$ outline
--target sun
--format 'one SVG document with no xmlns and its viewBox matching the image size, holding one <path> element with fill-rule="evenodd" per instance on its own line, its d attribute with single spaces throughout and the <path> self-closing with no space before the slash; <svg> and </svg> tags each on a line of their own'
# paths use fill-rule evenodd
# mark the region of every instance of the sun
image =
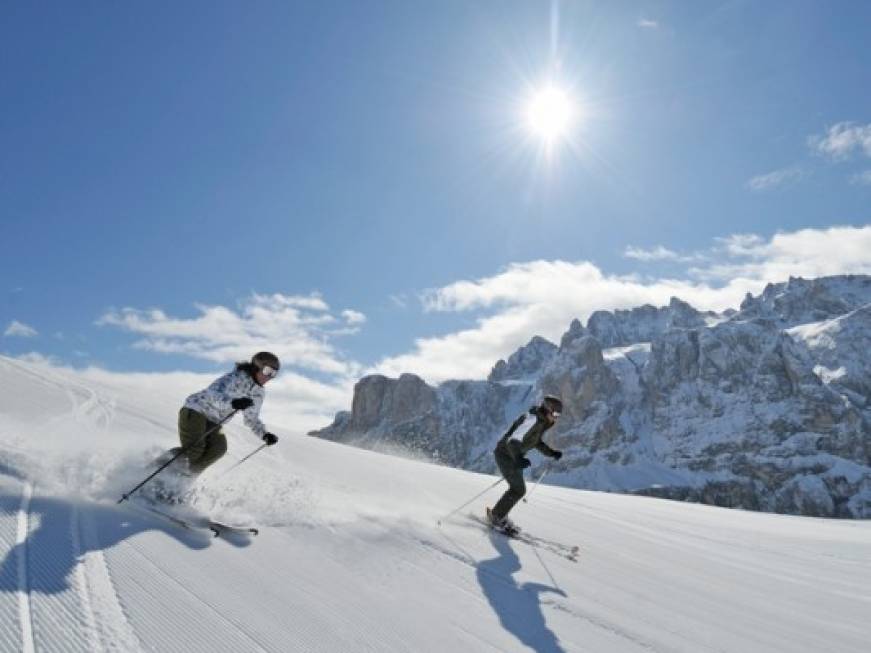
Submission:
<svg viewBox="0 0 871 653">
<path fill-rule="evenodd" d="M 530 96 L 526 109 L 526 123 L 531 132 L 541 138 L 547 145 L 552 145 L 567 136 L 576 118 L 577 108 L 570 94 L 558 86 L 548 85 L 538 90 Z"/>
</svg>

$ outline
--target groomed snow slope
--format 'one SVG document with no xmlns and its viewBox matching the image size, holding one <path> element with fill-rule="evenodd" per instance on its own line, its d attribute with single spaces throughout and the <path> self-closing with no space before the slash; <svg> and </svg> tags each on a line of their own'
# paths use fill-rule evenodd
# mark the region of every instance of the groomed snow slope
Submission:
<svg viewBox="0 0 871 653">
<path fill-rule="evenodd" d="M 725 510 L 707 506 L 540 486 L 512 515 L 532 534 L 581 547 L 577 561 L 488 533 L 467 517 L 468 509 L 438 528 L 436 520 L 495 481 L 491 477 L 395 458 L 282 431 L 280 444 L 224 475 L 225 470 L 258 443 L 238 424 L 229 427 L 230 455 L 204 476 L 198 504 L 220 518 L 257 523 L 262 533 L 251 541 L 186 531 L 114 501 L 141 477 L 144 462 L 173 443 L 179 391 L 145 377 L 121 380 L 104 374 L 77 373 L 0 358 L 0 650 L 5 651 L 360 651 L 867 651 L 871 635 L 871 523 L 831 521 Z M 495 488 L 469 508 L 480 511 L 499 496 Z"/>
</svg>

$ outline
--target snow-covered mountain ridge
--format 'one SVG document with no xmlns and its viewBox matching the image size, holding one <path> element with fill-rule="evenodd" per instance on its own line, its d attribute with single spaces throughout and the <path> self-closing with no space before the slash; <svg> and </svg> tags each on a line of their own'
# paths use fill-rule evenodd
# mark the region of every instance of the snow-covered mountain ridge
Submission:
<svg viewBox="0 0 871 653">
<path fill-rule="evenodd" d="M 537 336 L 506 360 L 497 362 L 487 381 L 450 381 L 433 388 L 411 373 L 394 380 L 372 375 L 357 382 L 351 411 L 338 414 L 333 425 L 311 434 L 324 438 L 382 450 L 409 450 L 466 469 L 494 472 L 491 450 L 512 419 L 544 394 L 558 394 L 567 408 L 547 439 L 567 454 L 548 469 L 548 481 L 572 487 L 640 493 L 734 507 L 808 515 L 865 518 L 871 515 L 871 277 L 849 275 L 769 284 L 758 297 L 748 295 L 739 308 L 720 315 L 702 312 L 674 297 L 667 307 L 595 312 L 585 326 L 575 319 L 557 346 Z M 547 463 L 537 458 L 539 474 Z"/>
</svg>

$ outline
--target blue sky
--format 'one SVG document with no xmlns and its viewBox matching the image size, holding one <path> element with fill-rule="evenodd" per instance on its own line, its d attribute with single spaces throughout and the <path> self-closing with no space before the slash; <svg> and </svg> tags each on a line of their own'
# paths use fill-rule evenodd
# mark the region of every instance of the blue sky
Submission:
<svg viewBox="0 0 871 653">
<path fill-rule="evenodd" d="M 702 308 L 724 308 L 790 274 L 871 273 L 871 46 L 871 3 L 774 1 L 760 2 L 359 2 L 6 3 L 0 12 L 0 353 L 120 372 L 215 371 L 256 348 L 277 350 L 297 383 L 313 392 L 344 387 L 365 371 L 416 371 L 429 380 L 485 375 L 490 366 L 538 333 L 557 341 L 573 316 L 584 319 L 592 310 L 665 302 L 674 293 Z M 568 133 L 548 151 L 523 123 L 528 94 L 549 80 L 568 90 L 579 116 Z"/>
</svg>

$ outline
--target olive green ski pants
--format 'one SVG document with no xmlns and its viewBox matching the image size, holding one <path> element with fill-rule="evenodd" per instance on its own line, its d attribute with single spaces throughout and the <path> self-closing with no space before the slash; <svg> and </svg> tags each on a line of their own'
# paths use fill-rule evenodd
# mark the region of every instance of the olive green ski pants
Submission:
<svg viewBox="0 0 871 653">
<path fill-rule="evenodd" d="M 191 446 L 185 453 L 190 471 L 195 474 L 199 474 L 212 464 L 221 458 L 227 452 L 227 443 L 226 438 L 219 427 L 203 439 L 203 434 L 217 425 L 198 412 L 184 407 L 180 410 L 178 424 L 179 436 L 182 447 Z"/>
</svg>

